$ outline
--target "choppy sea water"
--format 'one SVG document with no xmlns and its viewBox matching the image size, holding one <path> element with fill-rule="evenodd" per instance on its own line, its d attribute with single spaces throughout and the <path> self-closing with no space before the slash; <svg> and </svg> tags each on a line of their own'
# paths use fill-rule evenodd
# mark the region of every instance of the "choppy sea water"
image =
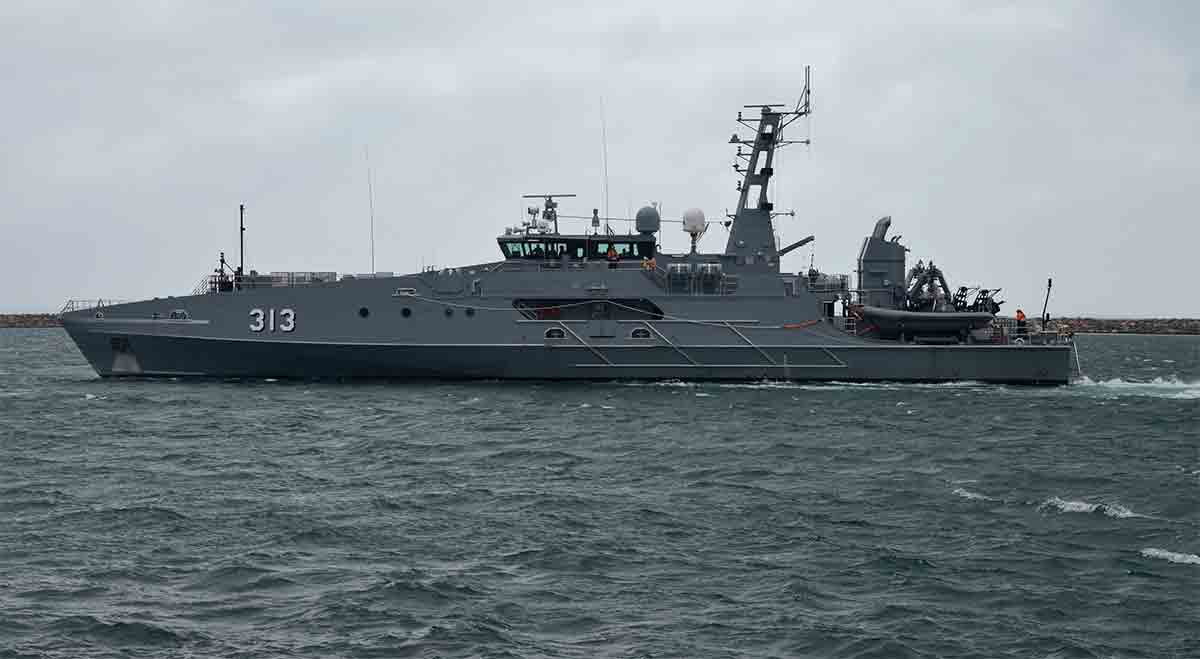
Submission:
<svg viewBox="0 0 1200 659">
<path fill-rule="evenodd" d="M 1085 381 L 1068 387 L 1032 388 L 963 384 L 511 384 L 108 381 L 97 379 L 61 330 L 0 330 L 0 657 L 156 656 L 223 657 L 728 657 L 1200 657 L 1200 337 L 1079 337 Z"/>
</svg>

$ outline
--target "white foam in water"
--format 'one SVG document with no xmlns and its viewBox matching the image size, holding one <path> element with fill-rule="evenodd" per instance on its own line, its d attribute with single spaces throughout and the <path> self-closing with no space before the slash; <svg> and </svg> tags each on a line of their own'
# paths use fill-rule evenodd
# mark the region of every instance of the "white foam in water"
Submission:
<svg viewBox="0 0 1200 659">
<path fill-rule="evenodd" d="M 995 501 L 993 497 L 973 492 L 960 487 L 953 490 L 953 494 L 957 495 L 966 499 L 972 500 Z"/>
<path fill-rule="evenodd" d="M 1190 382 L 1171 377 L 1157 377 L 1148 381 L 1129 381 L 1119 378 L 1097 381 L 1085 377 L 1077 382 L 1077 386 L 1092 388 L 1091 390 L 1120 395 L 1141 396 L 1176 399 L 1200 399 L 1200 382 Z"/>
<path fill-rule="evenodd" d="M 1141 550 L 1141 555 L 1150 558 L 1154 558 L 1166 560 L 1170 562 L 1184 564 L 1200 565 L 1200 556 L 1193 554 L 1188 554 L 1169 551 L 1157 548 L 1146 548 Z"/>
<path fill-rule="evenodd" d="M 690 388 L 698 386 L 699 383 L 680 380 L 664 380 L 662 381 L 638 381 L 624 382 L 620 383 L 621 386 L 638 387 L 677 387 Z"/>
<path fill-rule="evenodd" d="M 1041 504 L 1038 508 L 1055 508 L 1064 513 L 1093 513 L 1099 511 L 1110 517 L 1119 518 L 1126 518 L 1145 517 L 1118 503 L 1090 503 L 1085 501 L 1065 500 L 1059 497 L 1052 497 Z"/>
<path fill-rule="evenodd" d="M 782 381 L 761 381 L 757 382 L 725 383 L 715 385 L 720 388 L 731 389 L 754 389 L 758 390 L 777 389 L 799 389 L 802 387 L 794 382 Z"/>
<path fill-rule="evenodd" d="M 1128 508 L 1118 504 L 1104 504 L 1103 509 L 1104 513 L 1109 516 L 1119 518 L 1143 517 L 1143 516 L 1134 512 Z"/>
<path fill-rule="evenodd" d="M 953 381 L 933 383 L 899 382 L 855 382 L 839 381 L 817 382 L 797 382 L 782 380 L 763 380 L 751 382 L 732 382 L 713 384 L 682 380 L 666 380 L 647 382 L 624 382 L 621 386 L 646 387 L 677 387 L 690 388 L 703 386 L 724 389 L 739 389 L 762 390 L 785 389 L 807 391 L 832 391 L 849 389 L 862 390 L 957 389 L 989 386 L 977 381 Z"/>
<path fill-rule="evenodd" d="M 1065 500 L 1058 497 L 1053 497 L 1045 501 L 1038 507 L 1051 507 L 1056 508 L 1062 512 L 1089 513 L 1093 513 L 1099 508 L 1101 504 L 1096 504 L 1080 501 Z"/>
</svg>

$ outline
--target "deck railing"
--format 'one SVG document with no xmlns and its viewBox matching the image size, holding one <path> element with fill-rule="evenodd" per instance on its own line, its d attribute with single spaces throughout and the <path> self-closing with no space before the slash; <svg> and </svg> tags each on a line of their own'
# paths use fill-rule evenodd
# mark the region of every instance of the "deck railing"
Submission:
<svg viewBox="0 0 1200 659">
<path fill-rule="evenodd" d="M 356 278 L 351 275 L 339 275 L 333 272 L 317 272 L 276 272 L 264 274 L 251 274 L 238 277 L 213 273 L 203 276 L 192 290 L 193 295 L 230 292 L 247 289 L 304 286 L 321 283 L 334 282 L 348 278 Z M 369 278 L 364 274 L 361 278 Z"/>
<path fill-rule="evenodd" d="M 100 298 L 98 299 L 70 299 L 64 304 L 59 313 L 59 315 L 74 312 L 95 309 L 99 309 L 124 303 L 127 301 L 111 298 Z"/>
</svg>

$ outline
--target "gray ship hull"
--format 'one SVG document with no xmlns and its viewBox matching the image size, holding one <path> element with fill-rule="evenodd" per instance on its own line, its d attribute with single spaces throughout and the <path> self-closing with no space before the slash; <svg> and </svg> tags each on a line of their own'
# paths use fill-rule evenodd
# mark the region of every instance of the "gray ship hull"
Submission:
<svg viewBox="0 0 1200 659">
<path fill-rule="evenodd" d="M 620 379 L 870 381 L 969 381 L 1040 384 L 1066 384 L 1070 374 L 1070 355 L 1066 347 L 1052 346 L 960 348 L 955 346 L 825 347 L 758 346 L 761 351 L 735 346 L 681 346 L 695 363 L 683 359 L 673 347 L 629 347 L 442 345 L 270 342 L 149 336 L 137 336 L 131 342 L 134 358 L 113 352 L 106 333 L 75 330 L 72 334 L 95 370 L 102 376 L 254 378 L 327 378 L 609 380 Z"/>
<path fill-rule="evenodd" d="M 438 296 L 428 277 L 408 277 L 155 300 L 64 314 L 64 327 L 100 376 L 254 378 L 387 378 L 588 380 L 625 379 L 871 381 L 972 381 L 1061 385 L 1070 379 L 1072 358 L 1070 345 L 922 345 L 866 340 L 846 334 L 810 311 L 819 307 L 812 299 L 743 297 L 736 305 L 740 319 L 713 319 L 718 307 L 698 296 L 650 298 L 671 312 L 660 319 L 531 320 L 514 310 L 513 297 Z M 254 310 L 292 309 L 292 331 L 251 331 Z M 626 278 L 625 287 L 636 289 L 646 278 L 639 273 L 603 273 L 611 278 Z M 396 296 L 392 291 L 405 286 L 419 290 L 416 296 Z M 172 310 L 187 312 L 187 319 L 167 319 Z"/>
</svg>

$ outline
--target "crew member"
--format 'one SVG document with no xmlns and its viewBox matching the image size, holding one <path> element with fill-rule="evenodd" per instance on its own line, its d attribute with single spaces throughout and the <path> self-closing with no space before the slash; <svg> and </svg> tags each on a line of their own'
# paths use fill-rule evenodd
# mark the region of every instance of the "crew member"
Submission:
<svg viewBox="0 0 1200 659">
<path fill-rule="evenodd" d="M 606 254 L 606 258 L 609 264 L 609 267 L 614 269 L 618 267 L 618 263 L 620 258 L 614 244 L 610 243 Z"/>
<path fill-rule="evenodd" d="M 1027 327 L 1026 316 L 1022 309 L 1016 309 L 1016 332 L 1018 337 L 1023 339 L 1027 337 Z"/>
</svg>

